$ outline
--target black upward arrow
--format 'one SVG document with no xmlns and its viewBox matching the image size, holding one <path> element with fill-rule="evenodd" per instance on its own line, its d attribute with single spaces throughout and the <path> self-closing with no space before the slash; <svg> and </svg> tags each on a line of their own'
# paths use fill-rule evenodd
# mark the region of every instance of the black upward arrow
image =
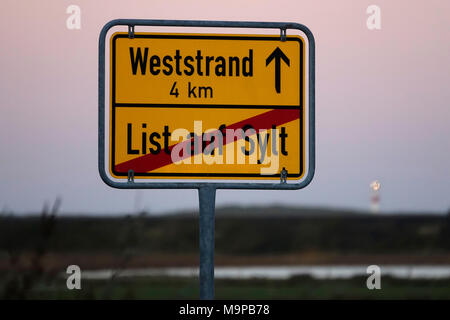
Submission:
<svg viewBox="0 0 450 320">
<path fill-rule="evenodd" d="M 266 66 L 270 64 L 273 59 L 275 59 L 275 88 L 277 93 L 281 93 L 281 68 L 280 63 L 281 59 L 289 66 L 290 66 L 290 62 L 289 58 L 285 55 L 279 47 L 277 47 L 270 55 L 266 60 Z"/>
</svg>

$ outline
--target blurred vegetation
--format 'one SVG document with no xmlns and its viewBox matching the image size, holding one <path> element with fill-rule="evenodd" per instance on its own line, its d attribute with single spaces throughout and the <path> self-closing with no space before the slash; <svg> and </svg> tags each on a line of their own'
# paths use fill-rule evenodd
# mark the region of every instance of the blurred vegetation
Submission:
<svg viewBox="0 0 450 320">
<path fill-rule="evenodd" d="M 450 280 L 414 280 L 396 279 L 388 277 L 383 277 L 381 283 L 381 290 L 367 290 L 365 277 L 357 277 L 349 279 L 319 280 L 303 276 L 293 278 L 289 280 L 266 280 L 262 279 L 246 280 L 228 280 L 220 279 L 215 281 L 215 292 L 216 299 L 450 299 Z M 68 290 L 65 286 L 65 279 L 61 278 L 49 283 L 43 283 L 33 288 L 28 293 L 27 298 L 34 299 L 198 299 L 199 295 L 198 279 L 194 278 L 140 277 L 136 278 L 118 278 L 113 283 L 108 280 L 83 280 L 81 290 Z"/>
<path fill-rule="evenodd" d="M 326 209 L 315 215 L 302 215 L 302 209 L 297 209 L 297 214 L 283 214 L 283 208 L 279 208 L 271 215 L 245 214 L 256 209 L 246 208 L 240 215 L 219 213 L 216 219 L 216 253 L 228 255 L 268 255 L 307 251 L 355 253 L 380 253 L 384 254 L 403 253 L 447 253 L 450 248 L 450 215 L 415 215 L 400 214 L 396 215 L 351 214 L 327 214 Z M 194 214 L 151 217 L 145 214 L 121 217 L 58 217 L 51 236 L 43 237 L 42 217 L 36 216 L 23 217 L 13 216 L 0 216 L 0 252 L 13 252 L 34 251 L 45 240 L 46 251 L 65 253 L 70 252 L 83 252 L 87 253 L 106 252 L 125 254 L 146 253 L 198 253 L 198 217 Z"/>
<path fill-rule="evenodd" d="M 54 203 L 51 210 L 46 202 L 38 219 L 34 223 L 33 228 L 37 236 L 33 238 L 33 243 L 28 247 L 16 246 L 16 238 L 10 236 L 0 240 L 2 252 L 6 254 L 9 263 L 11 267 L 11 271 L 4 274 L 2 278 L 2 286 L 1 299 L 25 299 L 29 297 L 29 292 L 36 286 L 46 285 L 52 282 L 56 275 L 56 272 L 48 272 L 43 263 L 42 259 L 47 252 L 49 242 L 55 229 L 56 219 L 56 215 L 61 204 L 61 199 L 57 198 Z M 20 257 L 24 250 L 31 251 L 30 262 L 30 267 L 25 269 L 19 264 Z M 13 226 L 9 225 L 10 229 L 9 236 L 14 229 Z"/>
<path fill-rule="evenodd" d="M 101 299 L 198 298 L 198 280 L 194 278 L 170 278 L 158 277 L 124 278 L 116 276 L 124 269 L 151 266 L 198 265 L 198 215 L 194 212 L 162 216 L 150 216 L 144 212 L 140 214 L 119 216 L 57 216 L 61 202 L 58 198 L 50 209 L 47 204 L 39 215 L 20 216 L 4 213 L 0 215 L 0 298 L 7 299 Z M 407 264 L 418 262 L 408 258 L 419 256 L 422 264 L 450 263 L 450 215 L 416 214 L 371 214 L 363 212 L 305 208 L 259 207 L 247 208 L 231 207 L 218 209 L 216 219 L 216 262 L 241 265 L 252 264 L 272 264 L 331 263 L 335 264 L 398 263 L 398 257 L 405 255 Z M 216 298 L 277 299 L 380 298 L 384 299 L 421 298 L 450 298 L 450 280 L 405 280 L 383 277 L 381 291 L 367 290 L 364 278 L 337 280 L 317 280 L 305 276 L 288 280 L 216 280 Z M 67 290 L 65 268 L 71 264 L 79 264 L 84 271 L 88 268 L 110 268 L 114 273 L 109 280 L 82 280 L 82 290 Z M 333 260 L 321 259 L 322 255 L 334 256 Z M 305 254 L 312 254 L 312 260 L 305 259 Z M 350 255 L 357 260 L 345 260 Z"/>
</svg>

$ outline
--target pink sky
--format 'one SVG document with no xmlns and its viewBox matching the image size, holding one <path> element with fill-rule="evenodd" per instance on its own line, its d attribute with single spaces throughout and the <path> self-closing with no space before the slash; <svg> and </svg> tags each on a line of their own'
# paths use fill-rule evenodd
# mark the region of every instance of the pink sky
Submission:
<svg viewBox="0 0 450 320">
<path fill-rule="evenodd" d="M 315 34 L 317 50 L 316 60 L 317 164 L 316 175 L 311 185 L 304 190 L 291 192 L 257 191 L 218 191 L 216 205 L 282 203 L 292 205 L 310 205 L 369 208 L 369 183 L 377 178 L 381 183 L 381 207 L 383 211 L 402 210 L 424 210 L 446 212 L 450 207 L 450 61 L 450 1 L 259 1 L 185 1 L 118 1 L 3 0 L 0 15 L 1 44 L 0 77 L 1 114 L 0 119 L 0 207 L 22 212 L 40 210 L 45 200 L 53 200 L 58 194 L 63 197 L 63 212 L 127 212 L 135 209 L 136 199 L 142 199 L 139 205 L 153 212 L 197 207 L 196 191 L 153 190 L 137 192 L 111 189 L 100 180 L 97 170 L 97 76 L 98 35 L 103 25 L 111 19 L 120 18 L 230 20 L 257 21 L 290 21 L 305 24 Z M 369 31 L 366 26 L 366 7 L 376 3 L 381 9 L 381 30 Z M 66 25 L 66 8 L 73 3 L 81 7 L 81 30 L 67 30 Z M 176 197 L 178 203 L 169 200 Z"/>
</svg>

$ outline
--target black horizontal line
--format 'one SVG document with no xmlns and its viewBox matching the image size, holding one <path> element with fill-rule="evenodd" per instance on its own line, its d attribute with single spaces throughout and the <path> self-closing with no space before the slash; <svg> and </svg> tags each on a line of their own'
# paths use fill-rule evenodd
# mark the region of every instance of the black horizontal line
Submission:
<svg viewBox="0 0 450 320">
<path fill-rule="evenodd" d="M 135 38 L 158 39 L 177 39 L 214 40 L 243 40 L 272 41 L 276 41 L 280 42 L 281 40 L 280 35 L 263 35 L 259 36 L 255 35 L 244 35 L 246 34 L 238 35 L 231 35 L 223 34 L 225 35 L 203 34 L 192 34 L 188 35 L 184 34 L 145 34 L 135 33 L 134 36 Z M 119 38 L 129 38 L 128 33 L 120 33 L 114 35 L 112 39 Z M 286 41 L 295 41 L 300 42 L 299 38 L 295 36 L 286 36 Z"/>
<path fill-rule="evenodd" d="M 260 174 L 242 173 L 157 173 L 153 172 L 147 173 L 141 173 L 135 172 L 133 176 L 139 176 L 152 177 L 150 176 L 161 177 L 167 176 L 174 177 L 231 177 L 256 177 L 267 178 L 280 177 L 280 174 L 276 174 L 264 175 Z M 115 171 L 113 171 L 116 176 L 127 177 L 129 173 L 123 173 Z M 291 177 L 295 178 L 300 177 L 301 173 L 287 174 L 287 177 Z"/>
<path fill-rule="evenodd" d="M 160 104 L 138 103 L 116 103 L 113 107 L 138 107 L 161 108 L 219 108 L 242 109 L 299 109 L 300 111 L 300 106 L 291 106 L 269 105 L 239 105 L 205 104 Z"/>
</svg>

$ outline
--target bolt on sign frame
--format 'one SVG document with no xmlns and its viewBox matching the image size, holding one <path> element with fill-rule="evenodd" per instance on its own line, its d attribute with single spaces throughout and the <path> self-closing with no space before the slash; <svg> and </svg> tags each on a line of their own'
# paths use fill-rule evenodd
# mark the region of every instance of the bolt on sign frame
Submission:
<svg viewBox="0 0 450 320">
<path fill-rule="evenodd" d="M 156 20 L 134 19 L 117 19 L 109 22 L 102 28 L 99 39 L 98 92 L 98 168 L 101 179 L 109 186 L 121 189 L 199 189 L 199 197 L 200 253 L 200 299 L 214 299 L 214 225 L 215 195 L 217 189 L 283 190 L 295 190 L 304 188 L 312 181 L 315 171 L 315 42 L 313 34 L 306 26 L 296 23 L 272 22 L 207 21 L 181 20 Z M 308 141 L 308 169 L 305 179 L 296 183 L 286 183 L 282 176 L 281 183 L 223 182 L 210 182 L 206 181 L 196 182 L 134 182 L 134 177 L 123 182 L 114 181 L 108 177 L 105 165 L 105 91 L 106 87 L 105 78 L 105 59 L 106 39 L 108 31 L 115 26 L 127 26 L 129 35 L 133 39 L 136 26 L 151 27 L 227 28 L 262 29 L 280 29 L 280 41 L 285 41 L 287 29 L 298 30 L 304 33 L 308 40 Z"/>
</svg>

